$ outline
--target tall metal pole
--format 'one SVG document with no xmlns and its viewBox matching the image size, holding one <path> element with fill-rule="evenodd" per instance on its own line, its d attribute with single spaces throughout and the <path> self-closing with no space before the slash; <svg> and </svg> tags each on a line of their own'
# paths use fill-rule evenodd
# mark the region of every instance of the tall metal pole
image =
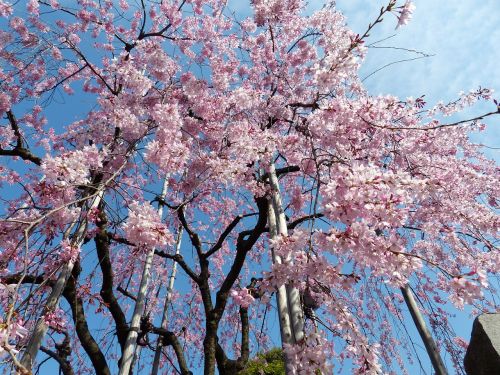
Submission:
<svg viewBox="0 0 500 375">
<path fill-rule="evenodd" d="M 447 375 L 448 373 L 437 348 L 437 346 L 433 338 L 419 309 L 412 292 L 408 284 L 401 288 L 402 293 L 416 327 L 424 344 L 432 364 L 437 375 Z"/>
<path fill-rule="evenodd" d="M 137 346 L 137 339 L 140 326 L 140 322 L 144 309 L 151 270 L 155 249 L 151 248 L 149 252 L 147 253 L 141 278 L 141 281 L 130 325 L 129 333 L 123 350 L 122 359 L 119 371 L 119 375 L 129 375 L 130 370 L 134 357 Z M 167 191 L 168 183 L 167 179 L 165 178 L 161 195 L 160 197 L 164 200 Z M 163 205 L 160 204 L 158 211 L 161 218 L 163 211 Z"/>
<path fill-rule="evenodd" d="M 44 317 L 46 314 L 55 310 L 59 303 L 60 298 L 77 260 L 70 259 L 63 267 L 53 287 L 45 305 L 42 313 L 36 322 L 35 327 L 25 348 L 20 362 L 26 369 L 30 370 L 39 350 L 43 339 L 48 329 L 48 327 Z M 80 248 L 84 241 L 88 223 L 86 218 L 84 218 L 74 234 L 72 236 L 72 246 Z M 89 211 L 98 207 L 104 194 L 101 190 L 93 199 L 89 209 Z M 74 223 L 66 230 L 67 235 L 76 224 Z"/>
<path fill-rule="evenodd" d="M 165 300 L 162 318 L 161 324 L 161 328 L 167 329 L 168 321 L 168 310 L 171 299 L 177 271 L 177 262 L 173 259 L 172 270 L 169 279 Z M 158 337 L 153 364 L 152 368 L 151 375 L 157 375 L 158 373 L 161 356 L 163 345 L 163 340 L 159 337 Z M 176 243 L 176 249 L 175 254 L 177 255 L 180 253 L 181 243 L 183 231 L 183 227 L 181 225 L 178 231 Z"/>
<path fill-rule="evenodd" d="M 295 342 L 301 342 L 304 338 L 304 316 L 301 303 L 299 290 L 291 285 L 286 285 L 289 314 L 291 319 L 292 327 L 292 332 Z M 283 207 L 279 184 L 274 163 L 271 163 L 269 173 L 269 178 L 272 191 L 272 202 L 276 218 L 278 229 L 278 235 L 288 236 L 288 232 L 286 218 Z M 292 262 L 289 257 L 285 262 Z"/>
<path fill-rule="evenodd" d="M 276 295 L 281 338 L 283 349 L 285 345 L 290 345 L 294 343 L 294 337 L 292 332 L 291 321 L 288 306 L 288 299 L 285 285 L 282 285 L 277 288 Z M 271 240 L 276 240 L 278 235 L 276 217 L 272 202 L 270 200 L 268 207 L 268 222 Z M 271 252 L 273 264 L 282 264 L 282 260 L 280 256 L 276 254 L 273 247 L 271 247 Z M 285 369 L 286 375 L 290 375 L 292 373 L 289 368 L 289 360 L 285 354 Z"/>
<path fill-rule="evenodd" d="M 289 344 L 295 344 L 303 340 L 304 336 L 304 318 L 298 289 L 288 285 L 282 285 L 277 290 L 277 301 L 282 345 Z M 268 222 L 271 240 L 276 240 L 280 235 L 287 236 L 288 232 L 286 218 L 283 207 L 282 200 L 274 163 L 271 163 L 269 171 L 269 180 L 271 188 L 271 196 L 268 208 Z M 280 256 L 276 254 L 273 248 L 271 250 L 273 264 L 282 264 L 283 260 Z M 291 366 L 290 360 L 285 354 L 285 372 L 288 375 L 293 373 Z M 286 258 L 285 262 L 291 262 L 291 258 Z"/>
</svg>

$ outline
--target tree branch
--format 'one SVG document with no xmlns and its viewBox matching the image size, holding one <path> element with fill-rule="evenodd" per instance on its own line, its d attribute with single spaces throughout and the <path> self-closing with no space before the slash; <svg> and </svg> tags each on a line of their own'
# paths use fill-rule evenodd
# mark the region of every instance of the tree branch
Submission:
<svg viewBox="0 0 500 375">
<path fill-rule="evenodd" d="M 71 307 L 73 319 L 78 337 L 85 351 L 89 357 L 92 363 L 97 375 L 111 375 L 106 359 L 99 346 L 91 334 L 86 320 L 83 302 L 76 289 L 76 281 L 78 278 L 80 271 L 80 266 L 79 262 L 76 262 L 72 273 L 72 277 L 69 278 L 66 286 L 63 295 Z"/>
<path fill-rule="evenodd" d="M 51 357 L 59 363 L 60 369 L 62 371 L 63 375 L 74 375 L 74 372 L 69 361 L 65 358 L 64 358 L 57 353 L 41 345 L 40 350 Z"/>
<path fill-rule="evenodd" d="M 189 370 L 184 354 L 183 348 L 179 341 L 177 337 L 174 333 L 163 328 L 152 327 L 150 331 L 163 337 L 163 341 L 165 346 L 172 346 L 176 355 L 180 370 L 182 375 L 192 375 L 193 373 Z"/>
<path fill-rule="evenodd" d="M 203 257 L 202 246 L 201 241 L 199 237 L 190 227 L 186 220 L 184 212 L 184 207 L 180 206 L 177 211 L 179 220 L 188 234 L 190 238 L 191 242 L 195 248 L 200 259 Z"/>
<path fill-rule="evenodd" d="M 286 167 L 276 169 L 276 174 L 278 177 L 285 174 L 301 171 L 299 166 L 288 166 Z M 269 174 L 266 172 L 267 173 L 263 174 L 260 180 L 263 181 L 267 180 L 269 178 Z"/>
<path fill-rule="evenodd" d="M 123 350 L 128 334 L 128 327 L 125 315 L 122 310 L 113 292 L 114 284 L 113 266 L 110 260 L 110 253 L 109 249 L 110 239 L 106 230 L 107 226 L 107 218 L 102 206 L 99 216 L 100 220 L 97 225 L 98 230 L 94 238 L 95 244 L 103 279 L 100 294 L 106 306 L 110 312 L 114 320 L 116 327 L 117 338 L 121 348 Z"/>
<path fill-rule="evenodd" d="M 209 257 L 219 250 L 227 237 L 238 224 L 243 217 L 242 215 L 237 215 L 233 220 L 227 227 L 216 242 L 209 251 L 204 254 L 204 257 L 208 258 Z"/>
<path fill-rule="evenodd" d="M 217 365 L 220 375 L 232 375 L 244 369 L 249 359 L 249 326 L 248 309 L 246 308 L 240 307 L 240 317 L 242 325 L 241 338 L 241 352 L 240 356 L 237 360 L 229 359 L 221 345 L 217 340 L 216 349 L 216 353 Z"/>
<path fill-rule="evenodd" d="M 155 250 L 155 255 L 168 259 L 171 259 L 178 263 L 181 267 L 196 283 L 200 283 L 200 278 L 187 264 L 182 256 L 183 255 L 177 254 L 172 255 L 163 251 Z"/>
<path fill-rule="evenodd" d="M 16 156 L 21 158 L 24 160 L 30 161 L 37 165 L 41 165 L 42 159 L 32 154 L 30 150 L 24 146 L 24 144 L 17 121 L 12 111 L 7 111 L 7 117 L 13 131 L 16 136 L 16 146 L 11 150 L 7 150 L 0 148 L 0 156 Z"/>
<path fill-rule="evenodd" d="M 216 295 L 216 305 L 214 309 L 214 312 L 218 320 L 220 320 L 226 304 L 229 292 L 240 273 L 245 261 L 246 255 L 257 241 L 261 234 L 265 232 L 267 220 L 267 197 L 259 197 L 255 198 L 258 208 L 259 216 L 256 224 L 252 231 L 248 234 L 241 232 L 238 236 L 236 248 L 236 255 L 230 270 Z"/>
</svg>

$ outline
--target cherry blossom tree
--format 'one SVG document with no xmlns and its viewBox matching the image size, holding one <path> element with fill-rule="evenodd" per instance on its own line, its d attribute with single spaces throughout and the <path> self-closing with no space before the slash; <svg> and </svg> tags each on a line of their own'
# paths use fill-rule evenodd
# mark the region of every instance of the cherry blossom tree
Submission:
<svg viewBox="0 0 500 375">
<path fill-rule="evenodd" d="M 403 27 L 415 9 L 411 2 L 388 1 L 362 35 L 353 34 L 331 0 L 309 15 L 302 0 L 252 0 L 248 18 L 234 12 L 225 0 L 102 1 L 80 0 L 74 2 L 30 0 L 23 4 L 0 0 L 0 157 L 1 210 L 0 215 L 0 356 L 19 374 L 29 374 L 50 358 L 64 374 L 164 373 L 228 374 L 243 370 L 252 354 L 270 347 L 277 334 L 266 317 L 288 309 L 289 339 L 281 329 L 288 374 L 351 372 L 373 374 L 403 370 L 412 353 L 411 338 L 400 334 L 407 310 L 401 289 L 414 294 L 441 351 L 447 351 L 459 373 L 466 343 L 455 335 L 449 321 L 452 307 L 474 306 L 478 311 L 497 310 L 489 281 L 498 273 L 498 166 L 481 153 L 481 146 L 470 141 L 469 133 L 484 130 L 483 118 L 500 113 L 491 91 L 482 87 L 464 94 L 448 104 L 429 105 L 421 99 L 369 95 L 358 76 L 372 29 L 383 20 Z M 491 102 L 491 111 L 475 118 L 448 119 L 480 100 Z M 49 119 L 61 112 L 75 113 L 76 120 L 53 124 Z M 171 273 L 179 267 L 179 281 L 174 289 Z M 80 103 L 92 102 L 88 111 Z"/>
</svg>

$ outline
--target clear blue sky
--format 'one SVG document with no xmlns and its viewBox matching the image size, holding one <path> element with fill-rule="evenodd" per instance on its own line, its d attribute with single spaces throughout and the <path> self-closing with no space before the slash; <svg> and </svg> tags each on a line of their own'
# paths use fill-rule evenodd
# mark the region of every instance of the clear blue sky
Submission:
<svg viewBox="0 0 500 375">
<path fill-rule="evenodd" d="M 474 89 L 481 85 L 495 90 L 494 98 L 500 99 L 500 51 L 498 47 L 500 40 L 500 4 L 498 0 L 415 0 L 416 9 L 413 19 L 408 25 L 395 30 L 394 16 L 386 17 L 385 22 L 378 25 L 369 41 L 376 41 L 396 33 L 398 35 L 379 45 L 398 47 L 417 50 L 435 56 L 414 61 L 399 63 L 382 70 L 364 82 L 372 94 L 392 94 L 403 98 L 411 96 L 416 97 L 425 94 L 429 104 L 441 100 L 447 101 L 455 99 L 459 92 Z M 337 6 L 346 15 L 349 26 L 356 32 L 364 32 L 368 21 L 376 17 L 380 8 L 388 0 L 337 0 Z M 362 77 L 391 62 L 416 56 L 415 54 L 379 49 L 371 49 L 362 71 Z M 500 121 L 497 116 L 487 120 L 489 128 L 480 139 L 487 146 L 500 147 Z M 495 107 L 491 104 L 487 106 L 476 106 L 468 115 L 491 111 Z M 500 150 L 487 150 L 490 157 L 500 160 Z M 312 0 L 311 5 L 321 3 L 321 0 Z"/>
</svg>

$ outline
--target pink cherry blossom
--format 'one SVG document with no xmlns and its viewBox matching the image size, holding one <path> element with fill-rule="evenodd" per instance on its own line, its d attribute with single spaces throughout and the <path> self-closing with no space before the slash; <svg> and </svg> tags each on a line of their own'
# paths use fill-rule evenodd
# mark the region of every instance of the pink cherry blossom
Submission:
<svg viewBox="0 0 500 375">
<path fill-rule="evenodd" d="M 242 288 L 239 290 L 233 290 L 231 291 L 231 295 L 233 299 L 235 304 L 239 305 L 244 308 L 248 308 L 254 301 L 255 300 L 249 292 L 247 288 Z"/>
<path fill-rule="evenodd" d="M 407 25 L 411 19 L 414 11 L 415 11 L 416 7 L 412 1 L 410 0 L 406 0 L 405 4 L 404 4 L 398 12 L 399 12 L 397 28 L 401 26 Z"/>
<path fill-rule="evenodd" d="M 170 233 L 167 227 L 163 224 L 158 216 L 157 211 L 150 205 L 146 203 L 141 204 L 137 202 L 132 202 L 129 206 L 129 216 L 124 226 L 124 230 L 129 241 L 142 247 L 162 247 L 173 242 L 173 237 Z"/>
</svg>

